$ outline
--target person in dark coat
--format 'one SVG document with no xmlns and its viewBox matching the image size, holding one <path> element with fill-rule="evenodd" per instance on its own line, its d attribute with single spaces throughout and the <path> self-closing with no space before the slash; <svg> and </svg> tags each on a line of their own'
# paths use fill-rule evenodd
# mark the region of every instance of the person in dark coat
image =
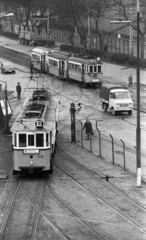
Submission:
<svg viewBox="0 0 146 240">
<path fill-rule="evenodd" d="M 91 123 L 87 118 L 86 121 L 83 127 L 83 130 L 86 129 L 87 140 L 89 140 L 92 132 L 92 124 Z"/>
<path fill-rule="evenodd" d="M 16 87 L 17 94 L 17 98 L 20 99 L 21 93 L 21 86 L 19 81 Z"/>
<path fill-rule="evenodd" d="M 34 64 L 30 63 L 30 73 L 33 74 L 33 65 Z"/>
<path fill-rule="evenodd" d="M 104 49 L 105 53 L 108 49 L 108 48 L 107 44 L 105 44 Z"/>
<path fill-rule="evenodd" d="M 132 74 L 131 74 L 128 79 L 128 86 L 131 87 L 132 87 L 133 83 L 133 79 Z"/>
</svg>

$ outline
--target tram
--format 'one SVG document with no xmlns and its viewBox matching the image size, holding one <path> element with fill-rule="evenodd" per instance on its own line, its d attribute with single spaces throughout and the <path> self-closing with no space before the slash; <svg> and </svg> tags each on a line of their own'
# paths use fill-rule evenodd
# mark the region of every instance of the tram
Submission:
<svg viewBox="0 0 146 240">
<path fill-rule="evenodd" d="M 52 162 L 55 151 L 57 134 L 58 109 L 58 105 L 57 102 L 51 94 L 44 89 L 38 89 L 34 91 L 32 97 L 26 99 L 18 116 L 13 124 L 11 128 L 12 136 L 13 161 L 13 174 L 17 174 L 19 172 L 27 172 L 31 173 L 38 172 L 44 172 L 52 173 L 53 169 Z"/>
<path fill-rule="evenodd" d="M 78 83 L 80 85 L 86 87 L 90 86 L 101 87 L 102 83 L 103 76 L 102 67 L 102 63 L 98 57 L 97 59 L 87 56 L 77 55 L 71 56 L 71 54 L 63 53 L 65 52 L 50 51 L 46 53 L 42 52 L 41 51 L 38 62 L 36 57 L 34 57 L 35 55 L 36 48 L 34 48 L 31 53 L 31 57 L 30 61 L 34 68 L 43 72 L 56 76 L 60 79 L 62 79 L 67 80 L 71 82 L 74 81 Z M 37 52 L 38 50 L 40 48 L 37 48 Z"/>
<path fill-rule="evenodd" d="M 47 55 L 52 52 L 54 51 L 51 49 L 41 47 L 37 47 L 31 50 L 33 51 L 30 54 L 31 64 L 33 64 L 33 68 L 43 72 L 44 70 L 45 72 L 45 62 L 47 62 Z"/>
</svg>

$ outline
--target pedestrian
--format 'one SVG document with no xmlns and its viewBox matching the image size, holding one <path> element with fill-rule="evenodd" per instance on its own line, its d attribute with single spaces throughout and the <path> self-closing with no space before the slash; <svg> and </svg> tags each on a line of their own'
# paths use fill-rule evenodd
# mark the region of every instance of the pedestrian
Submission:
<svg viewBox="0 0 146 240">
<path fill-rule="evenodd" d="M 21 93 L 21 86 L 19 81 L 16 87 L 17 94 L 17 98 L 20 99 Z"/>
<path fill-rule="evenodd" d="M 128 79 L 128 87 L 132 87 L 133 83 L 133 78 L 131 73 Z"/>
<path fill-rule="evenodd" d="M 90 121 L 87 119 L 89 118 L 87 118 L 85 123 L 83 127 L 83 130 L 86 129 L 87 140 L 89 140 L 92 133 L 92 125 Z"/>
<path fill-rule="evenodd" d="M 30 73 L 33 74 L 33 65 L 31 61 L 30 64 Z"/>
<path fill-rule="evenodd" d="M 104 46 L 104 51 L 106 52 L 108 49 L 108 47 L 106 43 Z"/>
</svg>

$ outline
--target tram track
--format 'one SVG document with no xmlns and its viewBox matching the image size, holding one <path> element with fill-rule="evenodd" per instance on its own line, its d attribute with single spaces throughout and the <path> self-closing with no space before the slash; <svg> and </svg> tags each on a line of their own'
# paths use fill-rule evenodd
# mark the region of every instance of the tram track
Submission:
<svg viewBox="0 0 146 240">
<path fill-rule="evenodd" d="M 42 237 L 38 238 L 38 229 L 41 223 L 40 217 L 41 219 L 41 217 L 47 221 L 47 226 L 48 224 L 49 228 L 55 229 L 54 233 L 55 232 L 63 237 L 64 240 L 70 240 L 62 232 L 56 224 L 52 223 L 52 222 L 47 215 L 46 211 L 43 210 L 43 202 L 45 197 L 44 197 L 46 190 L 47 179 L 47 175 L 45 175 L 45 177 L 41 180 L 41 184 L 37 184 L 37 188 L 32 188 L 28 188 L 28 186 L 31 182 L 31 180 L 27 179 L 28 183 L 26 185 L 26 179 L 23 179 L 22 176 L 19 176 L 16 182 L 16 185 L 14 189 L 8 204 L 3 219 L 0 229 L 0 240 L 7 239 L 26 239 L 27 237 L 32 240 L 43 239 Z M 13 220 L 20 216 L 19 215 L 19 214 L 24 216 L 23 217 L 18 219 L 19 223 L 19 225 L 17 221 L 18 228 L 22 231 L 18 233 L 14 226 L 16 224 Z M 27 225 L 26 223 L 27 229 L 23 224 L 23 220 L 26 220 L 27 217 Z M 26 199 L 20 201 L 19 196 L 21 195 Z M 31 195 L 34 190 L 35 189 L 35 193 L 33 194 L 37 194 L 37 197 Z M 29 213 L 29 212 L 34 212 L 30 214 Z M 32 181 L 33 185 L 35 184 Z M 31 193 L 30 191 L 29 189 L 31 189 Z M 21 206 L 25 206 L 24 208 Z M 29 215 L 28 219 L 27 215 Z M 53 238 L 53 234 L 51 237 Z M 11 231 L 11 233 L 8 232 Z M 56 237 L 55 234 L 54 237 Z"/>
<path fill-rule="evenodd" d="M 55 192 L 51 186 L 51 183 L 49 182 L 47 182 L 48 188 L 54 198 L 58 200 L 57 201 L 62 205 L 62 207 L 67 209 L 73 216 L 73 218 L 74 218 L 78 221 L 83 223 L 84 226 L 91 230 L 94 235 L 95 233 L 96 238 L 97 236 L 99 240 L 101 240 L 99 239 L 108 240 L 104 235 L 90 224 L 90 222 L 89 222 L 85 219 L 76 211 L 63 200 L 62 199 L 59 195 L 55 193 Z"/>
<path fill-rule="evenodd" d="M 15 228 L 13 225 L 15 225 L 14 219 L 17 219 L 17 217 L 22 216 L 24 217 L 20 218 L 19 218 L 19 225 L 21 225 L 20 228 L 20 230 L 22 225 L 23 227 L 23 221 L 28 217 L 30 225 L 28 228 L 31 228 L 31 224 L 33 217 L 33 213 L 31 214 L 29 214 L 29 212 L 39 210 L 38 206 L 37 208 L 37 203 L 32 203 L 25 193 L 23 189 L 23 180 L 22 175 L 18 175 L 18 177 L 16 180 L 16 186 L 13 192 L 8 205 L 7 208 L 2 224 L 0 234 L 1 232 L 1 238 L 8 239 L 19 239 L 14 235 L 16 234 L 18 236 L 17 229 L 15 234 Z M 23 235 L 28 235 L 26 234 L 27 230 L 22 227 L 22 230 L 20 234 L 21 239 L 23 239 Z M 25 205 L 25 202 L 27 201 L 30 203 L 29 207 L 26 203 L 26 207 Z M 11 234 L 9 234 L 9 229 L 13 229 L 11 232 Z M 24 200 L 20 198 L 25 197 L 25 200 Z M 32 219 L 30 218 L 28 216 L 32 216 Z M 36 218 L 34 218 L 35 220 L 33 221 L 36 221 Z M 30 229 L 27 231 L 30 232 Z M 33 206 L 33 210 L 31 209 Z M 25 206 L 25 207 L 24 209 L 23 206 Z M 18 224 L 18 223 L 16 220 L 17 224 Z"/>
<path fill-rule="evenodd" d="M 3 236 L 6 225 L 11 211 L 14 201 L 15 198 L 18 190 L 19 189 L 20 179 L 19 177 L 18 179 L 15 186 L 10 199 L 7 206 L 7 210 L 5 212 L 2 223 L 1 222 L 0 232 L 0 236 L 2 240 L 3 238 Z"/>
<path fill-rule="evenodd" d="M 95 179 L 106 180 L 106 176 L 104 175 L 100 175 L 98 172 L 91 170 L 82 164 L 80 163 L 75 159 L 67 154 L 62 150 L 58 147 L 57 146 L 57 151 L 60 153 L 70 161 L 72 162 L 82 169 L 83 169 L 89 173 L 93 178 L 94 175 Z M 110 186 L 116 190 L 120 193 L 124 194 L 125 196 L 129 198 L 137 204 L 146 210 L 146 206 L 135 200 L 136 199 L 130 196 L 124 191 L 115 186 L 113 183 L 105 181 L 103 181 L 103 184 L 107 186 L 107 185 Z"/>
<path fill-rule="evenodd" d="M 62 166 L 61 167 L 58 163 L 54 163 L 54 166 L 60 169 L 64 174 L 68 176 L 74 181 L 75 181 L 82 187 L 88 191 L 112 209 L 120 216 L 125 220 L 131 224 L 144 233 L 146 233 L 145 222 L 144 218 L 143 220 L 138 218 L 138 214 L 142 214 L 145 215 L 146 213 L 146 208 L 144 205 L 137 201 L 127 194 L 122 190 L 112 184 L 112 183 L 104 181 L 105 177 L 98 174 L 99 173 L 94 171 L 90 169 L 89 169 L 81 164 L 73 158 L 64 153 L 63 151 L 58 148 L 57 147 L 58 152 L 62 155 L 62 157 L 75 166 L 75 169 L 77 168 L 78 168 L 85 173 L 80 173 L 79 181 L 76 176 L 73 172 L 75 172 L 75 170 L 74 171 L 70 173 L 70 171 L 68 167 L 66 171 Z M 92 179 L 92 186 L 88 183 L 84 184 L 80 180 L 85 175 L 83 174 L 87 175 L 85 179 Z M 103 193 L 102 197 L 97 189 L 104 189 L 104 193 Z M 135 215 L 135 220 L 132 214 L 137 213 L 137 215 Z M 94 188 L 95 187 L 91 187 L 97 185 L 98 187 L 99 188 Z M 115 198 L 115 201 L 112 200 Z M 70 168 L 73 169 L 73 167 Z"/>
</svg>

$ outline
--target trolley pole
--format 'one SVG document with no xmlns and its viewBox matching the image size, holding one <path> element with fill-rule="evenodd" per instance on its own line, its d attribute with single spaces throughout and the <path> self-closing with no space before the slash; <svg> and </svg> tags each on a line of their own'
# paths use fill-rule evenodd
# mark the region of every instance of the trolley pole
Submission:
<svg viewBox="0 0 146 240">
<path fill-rule="evenodd" d="M 75 103 L 72 102 L 70 106 L 71 120 L 71 142 L 76 142 L 76 138 L 75 123 L 75 110 L 76 112 L 75 107 Z"/>
</svg>

